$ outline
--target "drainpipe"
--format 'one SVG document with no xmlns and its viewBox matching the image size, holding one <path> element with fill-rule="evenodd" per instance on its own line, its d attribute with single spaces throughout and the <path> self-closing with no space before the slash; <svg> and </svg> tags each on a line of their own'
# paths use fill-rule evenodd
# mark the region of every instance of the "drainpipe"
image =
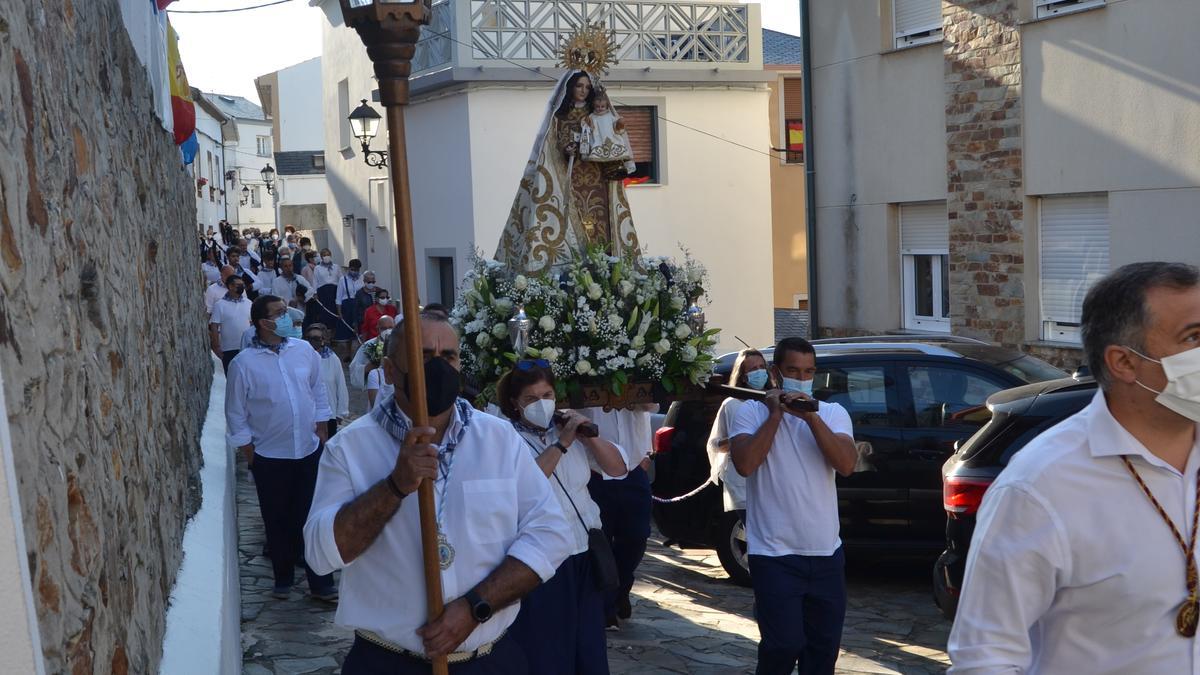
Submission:
<svg viewBox="0 0 1200 675">
<path fill-rule="evenodd" d="M 224 134 L 224 126 L 228 123 L 228 119 L 220 122 L 220 131 L 221 137 L 220 141 L 221 153 L 221 177 L 222 185 L 228 182 L 225 175 L 226 169 Z M 231 188 L 225 188 L 224 205 L 224 209 L 225 215 L 224 220 L 228 221 L 229 213 L 229 192 Z"/>
<path fill-rule="evenodd" d="M 810 0 L 799 0 L 802 38 L 802 83 L 805 153 L 806 236 L 808 275 L 808 295 L 810 338 L 819 338 L 818 268 L 817 241 L 816 185 L 812 101 L 812 74 L 810 40 Z"/>
</svg>

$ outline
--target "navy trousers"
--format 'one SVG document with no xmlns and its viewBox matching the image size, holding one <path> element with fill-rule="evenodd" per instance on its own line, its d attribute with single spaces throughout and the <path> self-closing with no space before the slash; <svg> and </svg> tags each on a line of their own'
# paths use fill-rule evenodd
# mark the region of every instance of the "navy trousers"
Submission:
<svg viewBox="0 0 1200 675">
<path fill-rule="evenodd" d="M 594 472 L 587 488 L 593 499 L 600 508 L 603 530 L 609 538 L 617 565 L 619 584 L 617 591 L 606 594 L 604 606 L 606 617 L 616 616 L 616 598 L 628 595 L 634 582 L 634 574 L 644 555 L 650 531 L 651 511 L 651 491 L 649 477 L 639 465 L 622 480 L 604 480 Z"/>
<path fill-rule="evenodd" d="M 606 642 L 602 611 L 604 595 L 597 589 L 591 570 L 589 555 L 586 551 L 566 558 L 553 577 L 538 587 L 522 600 L 520 612 L 509 632 L 524 652 L 531 672 L 588 675 L 608 675 Z"/>
<path fill-rule="evenodd" d="M 229 350 L 222 352 L 221 357 L 224 372 L 227 373 L 229 365 L 233 359 L 241 350 Z"/>
<path fill-rule="evenodd" d="M 255 481 L 276 587 L 291 587 L 295 581 L 294 568 L 304 552 L 303 529 L 312 501 L 322 450 L 320 449 L 299 460 L 267 458 L 256 454 L 250 468 Z M 328 591 L 334 587 L 333 575 L 317 575 L 305 564 L 308 585 L 311 592 Z"/>
<path fill-rule="evenodd" d="M 342 670 L 343 675 L 426 675 L 432 672 L 431 664 L 423 660 L 406 656 L 378 646 L 356 636 L 353 644 L 343 663 Z M 526 662 L 524 653 L 510 636 L 504 636 L 493 648 L 490 654 L 463 663 L 449 664 L 449 674 L 454 675 L 529 675 L 536 672 L 531 670 Z"/>
<path fill-rule="evenodd" d="M 796 668 L 801 675 L 832 675 L 837 660 L 847 603 L 843 552 L 840 548 L 831 556 L 806 556 L 792 555 L 777 557 L 754 555 L 748 556 L 756 604 L 756 617 L 761 636 L 758 652 L 757 675 L 788 675 Z"/>
</svg>

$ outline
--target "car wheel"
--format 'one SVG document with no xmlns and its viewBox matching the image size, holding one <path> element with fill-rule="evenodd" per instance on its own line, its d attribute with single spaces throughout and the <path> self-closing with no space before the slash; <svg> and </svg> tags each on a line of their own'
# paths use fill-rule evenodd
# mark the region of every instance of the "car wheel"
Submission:
<svg viewBox="0 0 1200 675">
<path fill-rule="evenodd" d="M 745 514 L 744 510 L 724 512 L 719 523 L 716 549 L 720 562 L 732 581 L 738 585 L 747 587 L 751 586 L 751 577 L 748 565 L 747 541 L 744 518 Z"/>
</svg>

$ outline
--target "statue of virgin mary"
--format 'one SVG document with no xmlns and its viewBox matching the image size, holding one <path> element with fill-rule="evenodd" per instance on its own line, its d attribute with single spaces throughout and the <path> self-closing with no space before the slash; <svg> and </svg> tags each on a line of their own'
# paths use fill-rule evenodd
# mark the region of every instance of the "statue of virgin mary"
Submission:
<svg viewBox="0 0 1200 675">
<path fill-rule="evenodd" d="M 592 112 L 592 101 L 601 85 L 597 76 L 599 70 L 574 68 L 557 80 L 494 257 L 514 271 L 526 274 L 542 273 L 569 260 L 573 252 L 595 244 L 603 245 L 610 255 L 638 254 L 639 245 L 623 183 L 625 174 L 619 163 L 585 161 L 579 153 L 582 121 Z"/>
</svg>

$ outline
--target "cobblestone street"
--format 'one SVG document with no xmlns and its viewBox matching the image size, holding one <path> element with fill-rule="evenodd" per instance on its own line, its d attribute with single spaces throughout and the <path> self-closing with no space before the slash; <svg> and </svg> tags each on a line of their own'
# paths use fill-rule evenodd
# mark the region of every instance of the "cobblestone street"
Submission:
<svg viewBox="0 0 1200 675">
<path fill-rule="evenodd" d="M 614 675 L 676 673 L 752 673 L 758 634 L 752 615 L 752 592 L 729 583 L 713 552 L 664 547 L 655 534 L 639 571 L 633 594 L 633 619 L 624 622 L 620 631 L 608 633 L 610 666 Z M 270 563 L 262 556 L 263 536 L 256 495 L 243 459 L 238 462 L 239 556 L 241 567 L 243 664 L 246 675 L 317 673 L 323 675 L 340 673 L 340 663 L 351 643 L 351 633 L 333 624 L 334 607 L 308 598 L 303 580 L 286 602 L 268 597 L 272 584 Z M 849 576 L 850 604 L 837 673 L 941 673 L 948 664 L 943 650 L 950 623 L 942 620 L 929 597 L 927 567 L 910 565 L 888 574 L 868 573 L 851 568 Z"/>
</svg>

